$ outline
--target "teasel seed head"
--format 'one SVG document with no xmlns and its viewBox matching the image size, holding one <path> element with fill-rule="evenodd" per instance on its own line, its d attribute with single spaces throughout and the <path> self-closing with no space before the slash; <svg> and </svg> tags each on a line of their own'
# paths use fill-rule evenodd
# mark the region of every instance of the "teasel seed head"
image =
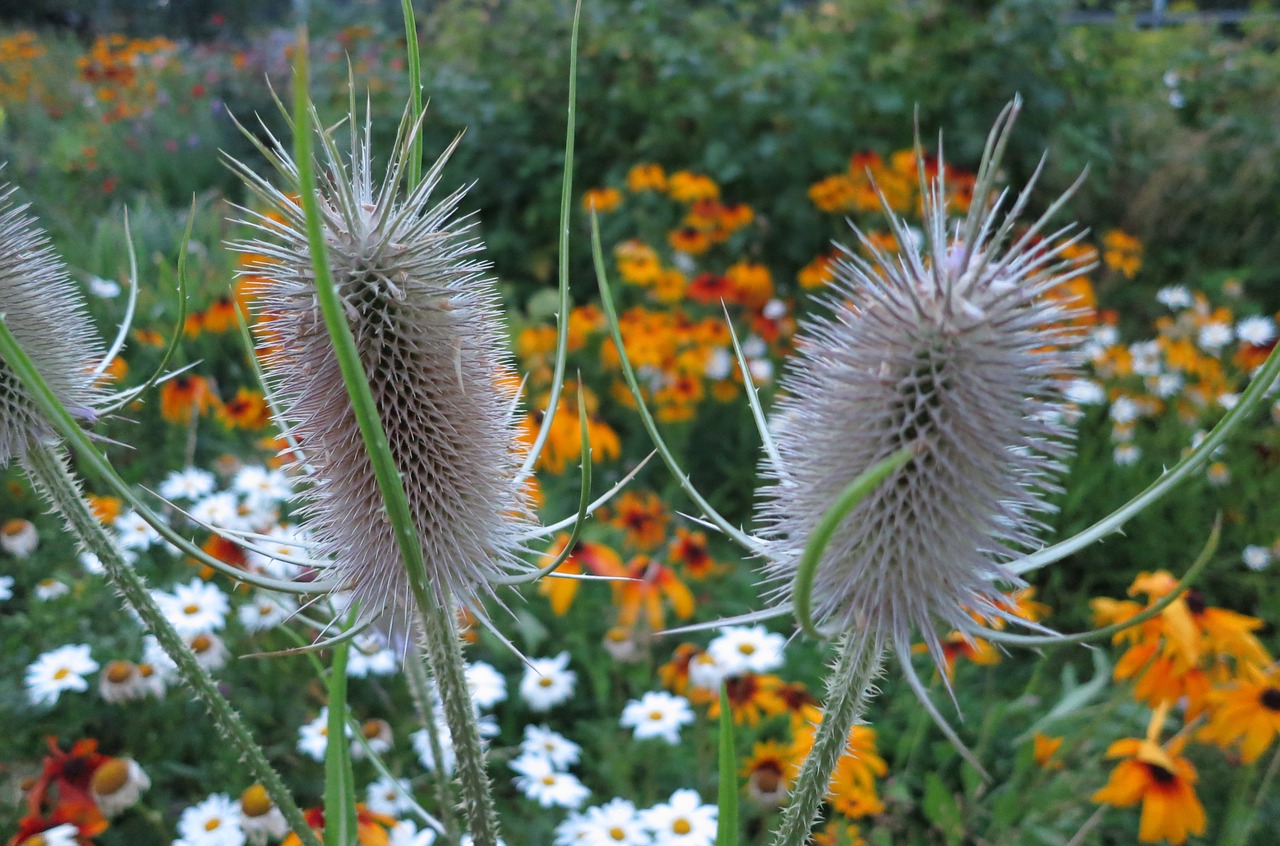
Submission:
<svg viewBox="0 0 1280 846">
<path fill-rule="evenodd" d="M 411 510 L 437 599 L 474 605 L 498 577 L 527 572 L 531 568 L 519 555 L 519 538 L 534 527 L 530 504 L 517 478 L 521 462 L 513 371 L 494 281 L 485 275 L 489 266 L 475 259 L 483 245 L 469 234 L 474 221 L 456 216 L 463 188 L 434 201 L 450 147 L 410 192 L 402 188 L 412 136 L 420 129 L 405 120 L 384 177 L 375 175 L 369 130 L 351 133 L 350 165 L 324 134 L 318 191 L 332 273 Z M 256 302 L 259 351 L 268 384 L 303 455 L 299 462 L 309 484 L 302 496 L 317 553 L 332 560 L 338 582 L 350 587 L 364 616 L 393 629 L 413 617 L 410 584 L 315 295 L 315 280 L 302 209 L 293 198 L 299 188 L 297 166 L 278 143 L 264 150 L 287 183 L 287 195 L 234 160 L 231 165 L 269 208 L 269 216 L 246 211 L 246 221 L 264 236 L 232 247 L 262 257 L 246 271 L 263 279 Z"/>
<path fill-rule="evenodd" d="M 871 260 L 845 247 L 825 301 L 826 315 L 809 319 L 797 333 L 797 352 L 782 381 L 771 426 L 781 466 L 767 462 L 757 517 L 767 541 L 764 575 L 774 602 L 789 600 L 799 559 L 818 522 L 845 487 L 863 471 L 909 446 L 918 452 L 859 503 L 838 527 L 817 567 L 812 592 L 813 621 L 827 634 L 860 631 L 901 653 L 919 630 L 938 664 L 943 662 L 937 626 L 973 633 L 978 628 L 970 611 L 992 620 L 1012 620 L 996 582 L 1020 583 L 1001 565 L 1036 543 L 1050 495 L 1072 446 L 1072 430 L 1061 420 L 1062 386 L 1078 365 L 1072 306 L 1045 294 L 1085 269 L 1061 255 L 1070 226 L 1039 240 L 1045 217 L 1018 236 L 1012 227 L 1029 193 L 976 196 L 965 220 L 949 221 L 942 163 L 936 177 L 921 180 L 925 236 L 920 240 L 893 212 L 888 212 L 901 252 L 891 257 L 857 233 Z M 997 162 L 986 161 L 978 183 L 988 187 Z"/>
<path fill-rule="evenodd" d="M 75 415 L 91 420 L 95 417 L 94 407 L 104 396 L 96 381 L 94 371 L 105 353 L 79 290 L 26 205 L 13 205 L 14 186 L 4 185 L 0 187 L 0 310 L 10 331 L 57 399 Z M 0 359 L 0 468 L 23 458 L 32 441 L 55 440 L 53 427 L 47 424 L 14 371 Z"/>
</svg>

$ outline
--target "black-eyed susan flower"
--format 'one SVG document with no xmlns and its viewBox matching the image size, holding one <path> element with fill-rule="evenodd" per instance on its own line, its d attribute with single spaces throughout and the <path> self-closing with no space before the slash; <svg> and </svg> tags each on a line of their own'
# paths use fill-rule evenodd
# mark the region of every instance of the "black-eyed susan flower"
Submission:
<svg viewBox="0 0 1280 846">
<path fill-rule="evenodd" d="M 1202 738 L 1226 747 L 1239 743 L 1241 761 L 1247 764 L 1255 761 L 1267 749 L 1280 733 L 1280 668 L 1273 666 L 1265 671 L 1248 666 L 1238 681 L 1217 689 L 1209 695 L 1214 707 L 1208 725 L 1201 733 Z"/>
<path fill-rule="evenodd" d="M 1128 738 L 1110 744 L 1105 757 L 1121 759 L 1110 775 L 1107 785 L 1092 795 L 1092 801 L 1121 808 L 1141 804 L 1138 842 L 1151 843 L 1166 841 L 1175 845 L 1184 843 L 1190 835 L 1204 834 L 1206 822 L 1204 810 L 1195 792 L 1196 772 L 1192 764 L 1179 754 L 1186 738 L 1175 741 L 1165 749 L 1150 739 Z"/>
</svg>

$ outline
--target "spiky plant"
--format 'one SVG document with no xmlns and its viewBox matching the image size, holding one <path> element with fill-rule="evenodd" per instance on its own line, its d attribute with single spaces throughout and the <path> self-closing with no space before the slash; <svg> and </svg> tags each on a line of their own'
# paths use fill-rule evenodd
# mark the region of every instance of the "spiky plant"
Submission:
<svg viewBox="0 0 1280 846">
<path fill-rule="evenodd" d="M 375 175 L 369 128 L 351 134 L 350 164 L 331 142 L 325 143 L 318 197 L 333 278 L 406 494 L 438 602 L 475 604 L 498 579 L 530 571 L 517 552 L 535 524 L 520 476 L 513 373 L 493 280 L 485 276 L 487 265 L 474 259 L 483 247 L 471 234 L 472 220 L 456 215 L 464 188 L 435 199 L 450 146 L 413 190 L 401 192 L 416 126 L 405 122 L 384 176 Z M 262 236 L 233 246 L 260 257 L 246 271 L 264 280 L 256 298 L 258 345 L 268 383 L 281 407 L 292 438 L 302 447 L 306 481 L 305 506 L 318 558 L 332 559 L 334 581 L 351 589 L 367 618 L 390 612 L 393 623 L 404 623 L 414 605 L 409 583 L 319 306 L 304 212 L 293 196 L 299 182 L 297 164 L 278 146 L 264 149 L 288 186 L 283 192 L 238 162 L 230 163 L 270 212 L 246 212 L 246 219 Z"/>
<path fill-rule="evenodd" d="M 14 186 L 0 186 L 0 315 L 57 400 L 82 419 L 92 420 L 104 395 L 96 380 L 105 351 L 86 310 L 84 300 L 35 218 L 28 213 L 26 205 L 13 205 Z M 10 366 L 0 359 L 0 468 L 17 459 L 21 461 L 34 441 L 56 440 L 53 431 Z"/>
</svg>

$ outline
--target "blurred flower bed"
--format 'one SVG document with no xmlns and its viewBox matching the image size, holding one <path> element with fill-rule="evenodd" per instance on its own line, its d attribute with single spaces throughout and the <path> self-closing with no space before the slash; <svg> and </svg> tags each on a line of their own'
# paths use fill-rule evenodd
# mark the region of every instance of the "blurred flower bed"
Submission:
<svg viewBox="0 0 1280 846">
<path fill-rule="evenodd" d="M 1001 37 L 1029 105 L 1008 169 L 1016 182 L 1050 146 L 1049 188 L 1066 184 L 1088 157 L 1095 171 L 1067 211 L 1094 230 L 1070 250 L 1095 267 L 1058 290 L 1089 337 L 1087 374 L 1067 386 L 1081 441 L 1053 528 L 1067 534 L 1106 514 L 1172 464 L 1224 414 L 1276 341 L 1275 232 L 1239 223 L 1271 182 L 1213 181 L 1277 145 L 1257 138 L 1263 102 L 1280 101 L 1280 63 L 1258 46 L 1275 28 L 1228 39 L 1196 30 L 1150 33 L 1062 30 L 1053 3 L 1002 4 L 955 39 L 956 10 L 887 11 L 873 24 L 834 2 L 773 19 L 751 4 L 734 20 L 699 6 L 677 35 L 666 4 L 640 3 L 626 28 L 608 3 L 587 11 L 567 385 L 536 478 L 547 523 L 575 509 L 581 445 L 577 403 L 584 402 L 599 490 L 649 454 L 586 264 L 587 214 L 598 214 L 626 346 L 655 414 L 699 485 L 725 514 L 746 520 L 760 448 L 743 391 L 749 381 L 769 404 L 798 320 L 815 309 L 839 251 L 910 249 L 884 229 L 884 207 L 909 217 L 918 206 L 917 170 L 945 171 L 957 214 L 973 199 L 972 162 L 997 96 L 973 93 L 1003 68 L 969 59 Z M 1280 554 L 1280 402 L 1276 402 L 1197 479 L 1104 544 L 1083 551 L 1009 598 L 1016 615 L 1066 632 L 1125 621 L 1168 593 L 1222 513 L 1223 542 L 1196 588 L 1098 651 L 1005 652 L 988 642 L 948 638 L 949 669 L 966 735 L 996 779 L 983 785 L 930 725 L 900 680 L 887 678 L 871 724 L 855 729 L 832 786 L 822 843 L 1253 842 L 1280 826 L 1273 778 L 1280 754 L 1279 593 L 1272 563 Z M 198 45 L 104 34 L 83 44 L 47 33 L 0 32 L 0 157 L 82 280 L 104 335 L 121 321 L 127 265 L 122 206 L 141 261 L 140 322 L 108 375 L 120 385 L 141 383 L 175 330 L 184 334 L 178 364 L 193 366 L 103 427 L 125 475 L 177 504 L 167 516 L 230 565 L 285 578 L 295 574 L 200 528 L 202 524 L 262 533 L 286 550 L 306 531 L 291 508 L 292 483 L 235 316 L 253 298 L 252 256 L 232 256 L 225 200 L 243 201 L 217 156 L 247 148 L 227 109 L 255 133 L 284 132 L 263 78 L 286 91 L 292 36 L 277 32 Z M 754 609 L 753 564 L 685 513 L 693 508 L 660 470 L 650 467 L 589 523 L 565 570 L 631 579 L 607 584 L 546 579 L 493 613 L 530 663 L 474 627 L 469 678 L 487 729 L 509 844 L 712 844 L 714 835 L 716 689 L 725 682 L 737 738 L 745 843 L 763 843 L 814 733 L 823 652 L 780 627 L 736 626 L 709 635 L 658 636 L 662 629 Z M 0 836 L 12 843 L 265 843 L 284 839 L 283 824 L 184 696 L 162 655 L 103 586 L 97 561 L 76 551 L 13 472 L 0 505 L 0 713 L 12 715 L 0 751 Z M 512 346 L 525 381 L 530 437 L 544 415 L 555 353 L 554 245 L 567 12 L 520 4 L 446 5 L 426 23 L 429 147 L 471 125 L 450 175 L 478 182 L 471 196 L 512 311 Z M 325 690 L 305 656 L 250 657 L 293 647 L 319 634 L 286 598 L 254 592 L 181 559 L 116 499 L 91 499 L 186 640 L 221 682 L 305 805 L 319 804 L 325 744 Z M 369 636 L 352 652 L 353 753 L 365 798 L 360 843 L 402 846 L 433 841 L 405 792 L 435 811 L 432 773 L 442 768 L 418 722 L 393 650 Z M 317 100 L 345 109 L 347 67 L 379 120 L 400 111 L 404 44 L 379 25 L 355 25 L 316 39 Z M 190 313 L 173 327 L 176 245 L 195 194 Z M 910 148 L 912 103 L 920 102 L 924 157 Z M 826 76 L 815 72 L 840 44 L 853 56 Z M 928 48 L 936 51 L 909 85 L 902 71 Z M 921 92 L 952 73 L 954 100 Z M 1023 53 L 1047 42 L 1056 52 L 1033 62 Z M 1254 145 L 1213 147 L 1229 131 Z M 1252 814 L 1252 839 L 1229 839 Z"/>
</svg>

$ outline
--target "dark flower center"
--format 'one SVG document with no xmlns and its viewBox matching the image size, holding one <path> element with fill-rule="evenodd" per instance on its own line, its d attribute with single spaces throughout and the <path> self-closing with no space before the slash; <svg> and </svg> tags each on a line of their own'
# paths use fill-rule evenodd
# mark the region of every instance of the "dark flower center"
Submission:
<svg viewBox="0 0 1280 846">
<path fill-rule="evenodd" d="M 1259 700 L 1262 705 L 1269 710 L 1273 711 L 1280 712 L 1280 688 L 1272 687 L 1268 687 L 1260 695 Z"/>
<path fill-rule="evenodd" d="M 1197 590 L 1191 589 L 1185 592 L 1185 601 L 1189 610 L 1194 615 L 1199 615 L 1203 613 L 1207 606 L 1204 596 Z"/>
<path fill-rule="evenodd" d="M 1159 765 L 1150 763 L 1145 763 L 1152 780 L 1160 785 L 1169 785 L 1176 781 L 1176 775 L 1167 769 Z"/>
</svg>

